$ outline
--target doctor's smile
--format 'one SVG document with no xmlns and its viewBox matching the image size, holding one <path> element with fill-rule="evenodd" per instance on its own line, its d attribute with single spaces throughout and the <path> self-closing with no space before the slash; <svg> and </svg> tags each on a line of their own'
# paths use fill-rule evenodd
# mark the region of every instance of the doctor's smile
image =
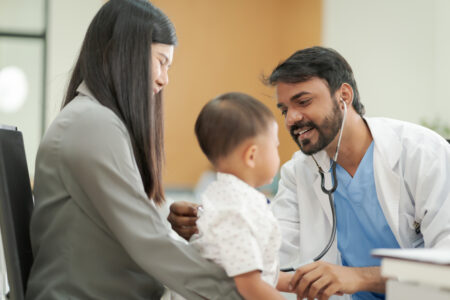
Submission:
<svg viewBox="0 0 450 300">
<path fill-rule="evenodd" d="M 313 131 L 316 127 L 315 125 L 310 122 L 309 125 L 302 126 L 298 125 L 295 125 L 291 127 L 291 134 L 294 138 L 294 140 L 298 140 L 299 142 L 306 139 L 309 139 L 312 137 Z M 306 140 L 305 142 L 306 144 L 309 143 L 309 140 Z M 305 128 L 306 126 L 306 130 Z"/>
</svg>

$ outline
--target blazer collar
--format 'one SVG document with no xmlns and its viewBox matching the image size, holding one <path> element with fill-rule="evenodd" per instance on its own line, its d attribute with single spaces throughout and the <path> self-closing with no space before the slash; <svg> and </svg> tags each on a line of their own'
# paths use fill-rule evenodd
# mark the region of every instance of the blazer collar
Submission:
<svg viewBox="0 0 450 300">
<path fill-rule="evenodd" d="M 78 93 L 88 97 L 94 100 L 96 100 L 96 99 L 93 95 L 84 81 L 82 81 L 78 87 L 77 90 Z"/>
</svg>

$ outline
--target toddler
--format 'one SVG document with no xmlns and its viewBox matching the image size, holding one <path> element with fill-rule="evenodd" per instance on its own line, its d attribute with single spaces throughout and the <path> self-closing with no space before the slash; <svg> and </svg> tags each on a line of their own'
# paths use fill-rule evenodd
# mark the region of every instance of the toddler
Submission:
<svg viewBox="0 0 450 300">
<path fill-rule="evenodd" d="M 240 93 L 228 93 L 217 97 L 204 106 L 195 124 L 195 131 L 200 147 L 218 172 L 216 181 L 210 184 L 202 196 L 202 205 L 197 222 L 199 233 L 191 237 L 191 243 L 207 258 L 222 266 L 228 275 L 234 279 L 239 292 L 245 299 L 284 299 L 277 290 L 288 291 L 288 285 L 292 275 L 280 272 L 278 256 L 281 240 L 278 224 L 271 211 L 268 199 L 254 188 L 270 183 L 278 170 L 280 162 L 278 152 L 278 126 L 272 113 L 265 105 L 250 96 Z"/>
</svg>

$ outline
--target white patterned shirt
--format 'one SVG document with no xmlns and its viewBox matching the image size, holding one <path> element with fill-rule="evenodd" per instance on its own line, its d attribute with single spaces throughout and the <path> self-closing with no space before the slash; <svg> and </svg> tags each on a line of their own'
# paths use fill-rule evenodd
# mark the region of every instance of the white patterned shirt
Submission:
<svg viewBox="0 0 450 300">
<path fill-rule="evenodd" d="M 202 196 L 203 209 L 197 222 L 199 233 L 191 237 L 191 243 L 204 257 L 213 261 L 224 268 L 228 276 L 232 277 L 252 271 L 258 270 L 262 271 L 261 275 L 263 280 L 273 286 L 277 285 L 279 270 L 279 262 L 278 253 L 281 242 L 279 226 L 267 202 L 266 196 L 233 175 L 218 172 L 217 180 L 210 184 Z"/>
</svg>

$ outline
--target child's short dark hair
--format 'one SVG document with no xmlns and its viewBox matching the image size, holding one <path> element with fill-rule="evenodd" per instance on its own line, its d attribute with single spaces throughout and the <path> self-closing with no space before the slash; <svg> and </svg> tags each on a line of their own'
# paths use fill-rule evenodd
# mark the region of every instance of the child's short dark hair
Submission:
<svg viewBox="0 0 450 300">
<path fill-rule="evenodd" d="M 233 92 L 221 95 L 213 99 L 206 104 L 201 111 L 196 121 L 195 127 L 195 131 L 198 141 L 203 152 L 214 165 L 218 159 L 227 155 L 246 139 L 257 136 L 267 130 L 271 121 L 275 120 L 274 116 L 267 106 L 250 96 L 242 93 Z"/>
</svg>

